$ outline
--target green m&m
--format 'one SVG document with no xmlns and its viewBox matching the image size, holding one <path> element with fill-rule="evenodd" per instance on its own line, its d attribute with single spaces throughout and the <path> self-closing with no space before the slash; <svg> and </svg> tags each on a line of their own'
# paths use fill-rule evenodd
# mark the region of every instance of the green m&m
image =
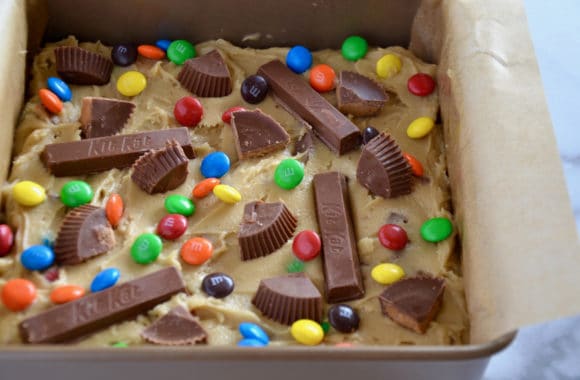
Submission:
<svg viewBox="0 0 580 380">
<path fill-rule="evenodd" d="M 302 163 L 294 159 L 283 159 L 279 164 L 275 170 L 274 176 L 274 180 L 277 185 L 281 188 L 286 190 L 290 190 L 294 188 L 300 184 L 304 176 L 304 168 Z"/>
<path fill-rule="evenodd" d="M 67 182 L 61 189 L 60 196 L 61 201 L 68 207 L 77 207 L 89 203 L 92 199 L 94 194 L 89 184 L 83 181 L 77 180 Z"/>
<path fill-rule="evenodd" d="M 131 247 L 131 256 L 136 263 L 143 264 L 148 264 L 154 262 L 157 258 L 161 252 L 163 244 L 161 238 L 155 234 L 151 233 L 144 233 L 139 235 Z"/>
<path fill-rule="evenodd" d="M 190 216 L 194 214 L 195 210 L 195 204 L 188 198 L 182 195 L 175 194 L 169 196 L 165 199 L 164 206 L 168 213 L 173 214 L 179 214 L 185 216 Z"/>
<path fill-rule="evenodd" d="M 427 220 L 423 225 L 420 230 L 421 235 L 425 241 L 436 243 L 442 241 L 446 239 L 451 235 L 453 230 L 453 226 L 451 222 L 448 218 L 442 217 L 438 217 Z"/>
<path fill-rule="evenodd" d="M 367 41 L 363 38 L 359 36 L 350 36 L 344 40 L 341 50 L 343 57 L 347 60 L 352 61 L 356 61 L 362 58 L 366 55 L 368 49 L 368 45 Z"/>
<path fill-rule="evenodd" d="M 189 42 L 185 40 L 174 40 L 169 46 L 166 52 L 167 56 L 171 61 L 177 65 L 183 65 L 185 61 L 196 56 L 195 47 Z"/>
</svg>

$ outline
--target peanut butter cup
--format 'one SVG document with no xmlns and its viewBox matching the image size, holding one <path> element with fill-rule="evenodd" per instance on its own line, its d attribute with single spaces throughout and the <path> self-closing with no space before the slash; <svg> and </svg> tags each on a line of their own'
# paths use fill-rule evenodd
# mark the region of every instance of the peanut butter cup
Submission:
<svg viewBox="0 0 580 380">
<path fill-rule="evenodd" d="M 337 89 L 336 93 L 339 111 L 356 116 L 371 116 L 377 114 L 382 108 L 388 99 L 387 95 L 383 88 L 377 83 L 365 76 L 351 71 L 340 71 Z"/>
<path fill-rule="evenodd" d="M 198 322 L 184 306 L 177 306 L 156 321 L 141 332 L 141 336 L 147 341 L 151 343 L 170 346 L 187 345 L 198 343 L 205 343 L 207 340 L 207 333 Z"/>
<path fill-rule="evenodd" d="M 81 134 L 83 138 L 94 138 L 115 135 L 123 129 L 129 119 L 135 108 L 135 104 L 131 102 L 111 98 L 93 97 L 84 97 L 82 101 L 80 122 L 81 120 Z"/>
<path fill-rule="evenodd" d="M 177 78 L 181 85 L 195 95 L 202 97 L 220 97 L 228 95 L 232 92 L 232 81 L 228 67 L 220 53 L 216 50 L 212 50 L 211 52 L 199 57 L 187 60 L 184 65 Z"/>
<path fill-rule="evenodd" d="M 288 144 L 290 139 L 288 134 L 282 126 L 274 119 L 258 110 L 253 111 L 240 111 L 232 113 L 231 123 L 239 159 L 245 159 L 263 156 L 272 152 L 282 149 Z"/>
<path fill-rule="evenodd" d="M 70 84 L 85 85 L 103 85 L 108 83 L 113 69 L 113 63 L 110 59 L 99 54 L 79 47 L 67 46 L 63 46 L 55 49 L 56 65 L 56 69 L 60 77 L 66 82 Z"/>
</svg>

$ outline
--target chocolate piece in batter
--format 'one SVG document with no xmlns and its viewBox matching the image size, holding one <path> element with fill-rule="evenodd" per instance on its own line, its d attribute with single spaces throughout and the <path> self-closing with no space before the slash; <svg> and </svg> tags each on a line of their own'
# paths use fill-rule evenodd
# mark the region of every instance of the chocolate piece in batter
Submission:
<svg viewBox="0 0 580 380">
<path fill-rule="evenodd" d="M 82 101 L 80 121 L 81 123 L 81 133 L 83 138 L 94 138 L 115 135 L 123 129 L 135 108 L 135 104 L 131 102 L 111 98 L 93 97 L 84 97 Z"/>
<path fill-rule="evenodd" d="M 141 189 L 149 194 L 162 193 L 176 188 L 186 181 L 188 173 L 188 165 L 189 161 L 182 148 L 176 140 L 167 141 L 166 147 L 158 150 L 152 150 L 144 154 L 133 164 L 131 178 Z"/>
<path fill-rule="evenodd" d="M 253 111 L 237 111 L 232 114 L 231 123 L 239 159 L 245 159 L 263 156 L 270 153 L 284 148 L 289 142 L 289 135 L 281 125 L 271 117 L 258 110 Z"/>
<path fill-rule="evenodd" d="M 109 82 L 113 67 L 113 62 L 109 59 L 97 53 L 86 50 L 79 47 L 67 46 L 62 46 L 54 49 L 56 60 L 56 69 L 60 77 L 69 84 L 86 85 L 103 85 Z"/>
<path fill-rule="evenodd" d="M 372 116 L 378 113 L 385 104 L 388 99 L 387 94 L 381 86 L 366 76 L 350 71 L 341 71 L 339 74 L 337 90 L 336 92 L 339 110 L 346 114 L 351 114 L 355 116 Z"/>
<path fill-rule="evenodd" d="M 201 97 L 220 97 L 228 95 L 232 92 L 232 80 L 227 65 L 221 55 L 217 50 L 212 50 L 211 52 L 199 57 L 187 60 L 184 65 L 177 78 L 181 85 L 192 93 Z"/>
<path fill-rule="evenodd" d="M 360 184 L 369 190 L 372 194 L 386 198 L 391 198 L 403 195 L 408 194 L 412 191 L 412 169 L 408 162 L 404 157 L 399 147 L 393 138 L 389 134 L 382 133 L 374 138 L 364 146 L 357 167 L 357 179 Z"/>
<path fill-rule="evenodd" d="M 262 280 L 254 297 L 251 302 L 267 317 L 282 324 L 290 325 L 295 321 L 301 319 L 309 319 L 320 322 L 322 318 L 323 309 L 322 304 L 322 297 L 320 293 L 309 278 L 303 273 L 296 273 Z"/>
<path fill-rule="evenodd" d="M 207 340 L 207 333 L 198 322 L 184 306 L 177 306 L 168 313 L 156 321 L 141 332 L 141 336 L 149 342 L 156 344 L 173 346 L 180 345 L 189 345 L 197 343 L 205 343 Z"/>
<path fill-rule="evenodd" d="M 266 78 L 269 86 L 282 106 L 311 126 L 314 132 L 330 150 L 339 155 L 345 154 L 357 148 L 360 144 L 360 130 L 353 123 L 319 94 L 300 76 L 294 73 L 278 60 L 274 60 L 259 67 L 258 73 Z"/>
<path fill-rule="evenodd" d="M 175 140 L 179 143 L 188 158 L 196 158 L 191 142 L 188 129 L 184 127 L 170 129 L 124 135 L 119 135 L 46 145 L 40 157 L 43 163 L 50 173 L 57 177 L 83 175 L 109 170 L 115 168 L 122 169 L 130 166 L 142 155 L 152 149 L 163 149 L 168 141 Z"/>
<path fill-rule="evenodd" d="M 144 276 L 83 297 L 74 301 L 53 307 L 32 317 L 26 319 L 19 324 L 19 330 L 23 342 L 37 344 L 66 342 L 97 331 L 119 322 L 130 319 L 166 301 L 176 294 L 185 291 L 185 285 L 180 273 L 173 267 L 168 267 Z"/>
<path fill-rule="evenodd" d="M 402 326 L 421 334 L 426 332 L 430 323 L 436 316 L 441 306 L 445 287 L 444 279 L 428 277 L 415 277 L 401 280 L 387 287 L 380 296 L 379 300 L 384 314 Z"/>
<path fill-rule="evenodd" d="M 313 181 L 316 209 L 316 213 L 322 241 L 322 257 L 325 282 L 325 295 L 327 302 L 334 303 L 361 298 L 365 293 L 362 278 L 351 212 L 347 181 L 347 177 L 338 172 L 328 172 L 315 175 Z"/>
<path fill-rule="evenodd" d="M 280 202 L 268 203 L 259 201 L 255 202 L 251 202 L 245 205 L 243 218 L 238 235 L 238 239 L 242 258 L 242 260 L 249 260 L 269 255 L 284 245 L 292 236 L 297 226 L 297 220 L 288 209 L 284 203 Z"/>
<path fill-rule="evenodd" d="M 59 264 L 70 265 L 81 263 L 91 258 L 105 253 L 114 247 L 115 243 L 114 233 L 105 213 L 105 209 L 91 205 L 83 205 L 69 211 L 62 223 L 54 245 L 54 251 L 56 260 Z"/>
</svg>

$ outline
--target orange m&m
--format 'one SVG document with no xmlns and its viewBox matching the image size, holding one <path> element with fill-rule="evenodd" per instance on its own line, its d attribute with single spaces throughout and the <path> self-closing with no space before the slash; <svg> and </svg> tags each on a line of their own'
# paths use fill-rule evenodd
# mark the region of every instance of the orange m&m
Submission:
<svg viewBox="0 0 580 380">
<path fill-rule="evenodd" d="M 212 243 L 208 240 L 204 238 L 200 237 L 195 237 L 185 242 L 181 248 L 180 253 L 182 259 L 187 263 L 193 265 L 198 265 L 202 264 L 211 258 L 213 253 L 213 247 Z"/>
<path fill-rule="evenodd" d="M 165 52 L 161 49 L 156 46 L 152 45 L 140 45 L 137 50 L 140 55 L 146 58 L 157 60 L 163 59 L 165 56 Z"/>
<path fill-rule="evenodd" d="M 85 292 L 85 289 L 79 286 L 73 285 L 64 285 L 58 287 L 51 291 L 50 296 L 51 301 L 56 304 L 61 304 L 73 301 L 84 296 Z"/>
<path fill-rule="evenodd" d="M 316 91 L 321 92 L 325 92 L 329 91 L 333 89 L 335 85 L 335 72 L 331 66 L 324 64 L 320 64 L 313 67 L 310 71 L 309 77 L 309 81 L 311 85 Z"/>
<path fill-rule="evenodd" d="M 413 156 L 407 153 L 403 153 L 404 158 L 407 160 L 411 167 L 413 175 L 420 177 L 424 175 L 424 169 L 421 163 Z"/>
<path fill-rule="evenodd" d="M 106 204 L 105 209 L 106 216 L 109 222 L 113 228 L 116 228 L 123 214 L 124 210 L 124 204 L 122 199 L 119 194 L 113 193 L 109 198 Z"/>
<path fill-rule="evenodd" d="M 49 90 L 44 88 L 39 90 L 38 94 L 41 102 L 44 107 L 53 114 L 57 114 L 61 112 L 63 108 L 63 103 L 58 97 L 58 96 Z"/>
<path fill-rule="evenodd" d="M 206 178 L 195 186 L 192 192 L 192 195 L 196 198 L 203 198 L 210 194 L 215 186 L 219 185 L 220 184 L 220 180 L 216 178 Z"/>
<path fill-rule="evenodd" d="M 36 286 L 31 281 L 21 278 L 17 278 L 8 281 L 3 287 L 1 293 L 1 299 L 6 308 L 12 311 L 21 311 L 29 307 L 33 303 L 36 298 L 37 293 Z"/>
</svg>

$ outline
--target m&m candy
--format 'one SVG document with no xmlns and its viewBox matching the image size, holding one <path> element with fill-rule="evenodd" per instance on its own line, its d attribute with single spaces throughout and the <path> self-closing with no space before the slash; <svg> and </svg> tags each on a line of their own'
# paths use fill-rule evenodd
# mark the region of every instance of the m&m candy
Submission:
<svg viewBox="0 0 580 380">
<path fill-rule="evenodd" d="M 58 77 L 49 77 L 47 81 L 47 85 L 48 89 L 58 96 L 60 100 L 65 101 L 70 101 L 72 98 L 72 93 L 68 85 Z"/>
<path fill-rule="evenodd" d="M 56 304 L 61 304 L 73 301 L 82 297 L 85 295 L 85 289 L 79 286 L 73 285 L 64 285 L 56 288 L 51 291 L 50 296 L 51 301 Z"/>
<path fill-rule="evenodd" d="M 222 121 L 229 124 L 231 122 L 232 114 L 235 112 L 241 111 L 245 111 L 246 109 L 243 107 L 239 106 L 235 106 L 226 110 L 222 115 Z"/>
<path fill-rule="evenodd" d="M 402 67 L 402 63 L 399 57 L 393 54 L 385 54 L 377 61 L 376 66 L 376 72 L 378 77 L 383 78 L 389 78 L 399 73 Z"/>
<path fill-rule="evenodd" d="M 365 145 L 378 135 L 379 135 L 379 131 L 373 127 L 372 126 L 368 126 L 363 130 L 362 137 L 362 141 Z"/>
<path fill-rule="evenodd" d="M 261 342 L 265 345 L 269 344 L 270 340 L 266 332 L 258 325 L 254 323 L 244 322 L 239 325 L 238 329 L 243 338 L 248 339 L 253 339 L 257 340 Z"/>
<path fill-rule="evenodd" d="M 265 78 L 259 75 L 251 75 L 245 79 L 242 83 L 241 88 L 241 95 L 243 99 L 247 102 L 251 104 L 256 104 L 261 102 L 266 96 L 268 92 L 268 84 Z"/>
<path fill-rule="evenodd" d="M 384 285 L 389 285 L 399 280 L 405 276 L 403 268 L 398 265 L 390 263 L 383 263 L 375 266 L 371 271 L 371 277 L 378 283 Z"/>
<path fill-rule="evenodd" d="M 24 206 L 34 206 L 38 205 L 46 200 L 46 192 L 44 188 L 40 185 L 32 181 L 20 181 L 14 186 L 12 190 L 12 194 L 16 202 Z"/>
<path fill-rule="evenodd" d="M 175 40 L 169 45 L 166 52 L 168 59 L 177 65 L 183 65 L 186 60 L 196 57 L 195 47 L 189 42 L 185 40 Z"/>
<path fill-rule="evenodd" d="M 51 91 L 43 88 L 39 90 L 38 94 L 42 105 L 50 112 L 54 114 L 57 114 L 61 112 L 63 108 L 63 104 L 59 97 Z"/>
<path fill-rule="evenodd" d="M 231 294 L 234 289 L 234 283 L 233 279 L 229 276 L 223 273 L 213 273 L 205 276 L 202 281 L 202 289 L 208 296 L 216 298 L 224 298 L 230 294 Z"/>
<path fill-rule="evenodd" d="M 216 186 L 220 184 L 220 180 L 216 178 L 206 178 L 197 184 L 192 191 L 192 195 L 196 198 L 203 198 L 210 194 L 214 188 Z"/>
<path fill-rule="evenodd" d="M 83 181 L 77 180 L 66 182 L 66 184 L 61 188 L 60 194 L 60 198 L 63 203 L 64 204 L 69 207 L 77 207 L 89 203 L 92 199 L 94 194 L 92 189 L 89 184 Z"/>
<path fill-rule="evenodd" d="M 451 222 L 448 218 L 442 217 L 437 217 L 427 220 L 421 227 L 420 232 L 423 239 L 429 242 L 433 242 L 434 243 L 442 241 L 448 238 L 452 234 L 453 230 L 453 226 Z"/>
<path fill-rule="evenodd" d="M 143 233 L 137 237 L 131 247 L 131 256 L 136 263 L 143 264 L 149 264 L 155 261 L 158 257 L 162 250 L 163 246 L 161 238 L 155 234 L 151 233 Z"/>
<path fill-rule="evenodd" d="M 120 271 L 116 268 L 107 268 L 96 275 L 91 283 L 90 288 L 91 292 L 97 292 L 111 287 L 115 285 L 119 279 L 120 275 Z"/>
<path fill-rule="evenodd" d="M 241 194 L 234 188 L 228 185 L 220 184 L 214 187 L 213 190 L 214 195 L 223 202 L 226 203 L 233 204 L 239 202 L 242 198 Z"/>
<path fill-rule="evenodd" d="M 36 286 L 29 280 L 19 278 L 15 278 L 7 281 L 2 288 L 0 295 L 3 304 L 8 309 L 15 312 L 24 310 L 32 304 L 36 298 L 37 294 Z"/>
<path fill-rule="evenodd" d="M 410 77 L 407 85 L 409 92 L 417 96 L 428 96 L 434 91 L 435 87 L 435 82 L 431 76 L 427 74 L 422 73 L 418 73 Z"/>
<path fill-rule="evenodd" d="M 268 345 L 259 340 L 250 338 L 245 338 L 238 342 L 237 346 L 240 347 L 264 347 Z"/>
<path fill-rule="evenodd" d="M 190 96 L 186 96 L 178 100 L 175 105 L 173 110 L 175 118 L 180 125 L 188 127 L 194 127 L 198 125 L 201 120 L 203 116 L 203 107 L 200 101 L 195 98 Z"/>
<path fill-rule="evenodd" d="M 338 304 L 330 307 L 328 311 L 328 316 L 330 325 L 340 332 L 345 333 L 351 333 L 355 331 L 359 328 L 360 319 L 357 313 L 353 308 L 348 305 L 344 304 Z"/>
<path fill-rule="evenodd" d="M 128 66 L 132 64 L 136 61 L 138 56 L 138 52 L 136 46 L 131 44 L 117 44 L 119 45 L 114 45 L 111 51 L 111 58 L 115 65 L 121 66 L 123 67 Z"/>
<path fill-rule="evenodd" d="M 32 271 L 37 270 L 43 270 L 48 268 L 54 263 L 55 259 L 55 255 L 52 249 L 44 245 L 33 245 L 22 252 L 20 259 L 22 265 L 27 269 Z"/>
<path fill-rule="evenodd" d="M 220 178 L 227 173 L 230 167 L 230 160 L 226 153 L 220 151 L 216 151 L 211 153 L 204 157 L 201 163 L 200 169 L 202 175 L 206 178 Z"/>
<path fill-rule="evenodd" d="M 6 256 L 11 250 L 13 245 L 14 239 L 14 235 L 12 229 L 6 224 L 0 224 L 0 257 Z"/>
<path fill-rule="evenodd" d="M 212 243 L 208 240 L 199 236 L 194 238 L 190 239 L 183 244 L 180 251 L 180 255 L 183 260 L 187 263 L 193 265 L 201 265 L 212 257 L 213 251 L 213 247 Z"/>
<path fill-rule="evenodd" d="M 161 39 L 156 41 L 155 46 L 159 48 L 164 51 L 168 51 L 167 50 L 171 44 L 172 41 L 164 39 Z"/>
<path fill-rule="evenodd" d="M 309 69 L 312 64 L 313 59 L 310 51 L 306 47 L 298 45 L 291 48 L 288 52 L 286 56 L 286 63 L 289 68 L 295 73 L 300 74 L 304 72 Z"/>
<path fill-rule="evenodd" d="M 188 223 L 186 217 L 180 214 L 170 214 L 163 217 L 158 224 L 156 231 L 158 235 L 164 239 L 169 240 L 174 240 L 178 238 L 184 234 L 188 227 Z"/>
<path fill-rule="evenodd" d="M 105 210 L 106 216 L 109 222 L 113 228 L 117 227 L 124 212 L 124 204 L 122 199 L 119 194 L 113 193 L 109 197 L 105 206 Z"/>
<path fill-rule="evenodd" d="M 411 167 L 414 176 L 421 177 L 424 173 L 424 169 L 422 165 L 419 160 L 412 155 L 408 153 L 403 153 L 403 156 L 407 161 Z"/>
<path fill-rule="evenodd" d="M 301 260 L 296 258 L 291 261 L 286 267 L 286 271 L 289 273 L 299 273 L 304 272 L 305 268 L 305 263 Z"/>
<path fill-rule="evenodd" d="M 144 44 L 145 45 L 139 45 L 137 49 L 139 54 L 140 55 L 146 58 L 154 60 L 159 60 L 164 58 L 165 56 L 165 51 L 156 46 Z"/>
<path fill-rule="evenodd" d="M 367 41 L 363 38 L 359 36 L 350 36 L 344 40 L 341 48 L 341 52 L 343 56 L 346 60 L 354 61 L 358 60 L 362 58 L 366 55 L 368 49 L 368 45 Z"/>
<path fill-rule="evenodd" d="M 397 251 L 398 250 L 402 250 L 406 245 L 408 241 L 408 237 L 406 232 L 403 228 L 398 225 L 394 224 L 386 224 L 379 229 L 378 236 L 380 243 L 386 248 Z"/>
<path fill-rule="evenodd" d="M 303 230 L 296 235 L 293 240 L 292 249 L 295 256 L 302 261 L 307 261 L 311 260 L 315 258 L 319 255 L 321 248 L 321 240 L 319 236 L 315 231 L 309 230 Z"/>
<path fill-rule="evenodd" d="M 302 163 L 294 159 L 289 158 L 281 161 L 276 168 L 274 174 L 274 180 L 277 185 L 281 188 L 287 190 L 291 190 L 298 186 L 301 182 L 304 176 L 304 167 Z"/>
<path fill-rule="evenodd" d="M 164 206 L 168 213 L 173 214 L 179 214 L 185 216 L 190 216 L 194 214 L 195 210 L 195 204 L 188 198 L 182 195 L 175 194 L 167 197 L 164 202 Z"/>
<path fill-rule="evenodd" d="M 334 70 L 331 66 L 324 64 L 320 64 L 315 66 L 310 70 L 309 77 L 309 82 L 312 88 L 319 92 L 324 92 L 331 91 L 335 86 L 335 79 L 336 75 Z"/>
<path fill-rule="evenodd" d="M 138 95 L 146 88 L 147 84 L 147 80 L 145 76 L 141 72 L 135 71 L 127 71 L 118 78 L 116 86 L 119 93 L 125 96 L 129 97 L 133 97 Z"/>
<path fill-rule="evenodd" d="M 292 324 L 290 332 L 294 339 L 298 342 L 302 344 L 311 346 L 320 344 L 324 338 L 324 332 L 320 324 L 312 320 L 306 319 L 301 319 L 296 321 Z"/>
<path fill-rule="evenodd" d="M 407 129 L 407 133 L 408 137 L 416 139 L 421 138 L 427 135 L 434 127 L 435 123 L 433 119 L 429 117 L 420 117 L 411 122 Z"/>
</svg>

